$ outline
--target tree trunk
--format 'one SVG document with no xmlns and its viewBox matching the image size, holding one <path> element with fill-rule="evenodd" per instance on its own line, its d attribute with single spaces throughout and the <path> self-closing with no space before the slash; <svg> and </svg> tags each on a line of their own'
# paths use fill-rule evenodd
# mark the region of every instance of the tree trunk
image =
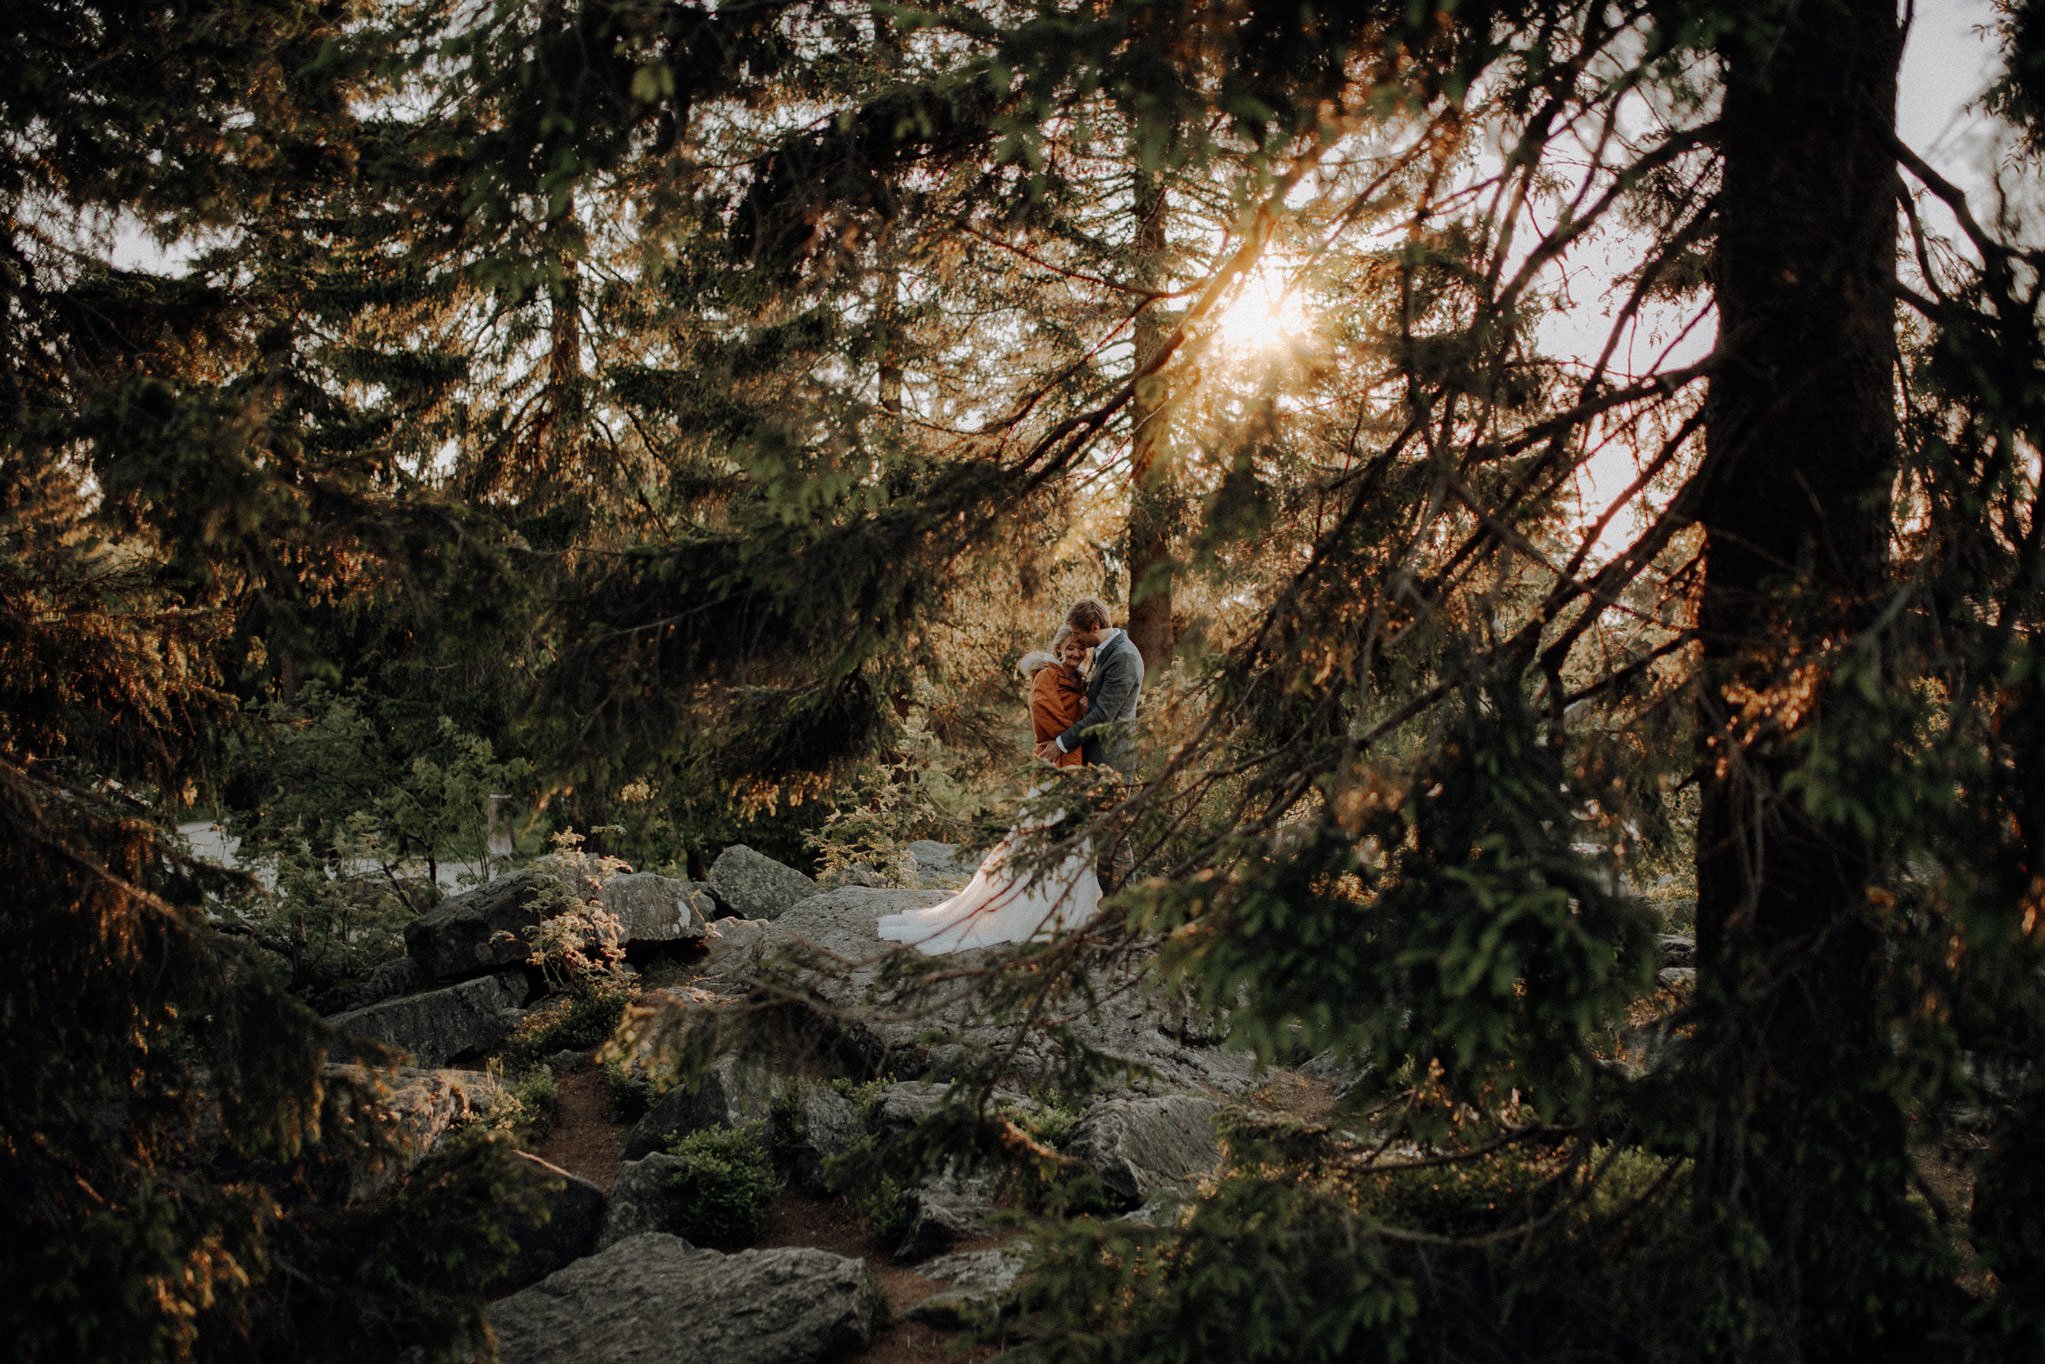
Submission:
<svg viewBox="0 0 2045 1364">
<path fill-rule="evenodd" d="M 891 415 L 899 415 L 903 409 L 902 397 L 904 376 L 900 340 L 899 272 L 890 265 L 881 270 L 878 282 L 879 295 L 877 314 L 881 336 L 877 378 L 878 402 L 881 411 Z"/>
<path fill-rule="evenodd" d="M 1172 532 L 1175 478 L 1162 417 L 1160 395 L 1140 386 L 1132 404 L 1131 487 L 1128 525 L 1129 603 L 1127 630 L 1152 674 L 1169 665 L 1175 640 L 1172 616 L 1173 583 Z M 1155 289 L 1162 277 L 1166 238 L 1166 194 L 1162 172 L 1144 167 L 1139 146 L 1134 173 L 1134 281 L 1142 288 Z M 1132 364 L 1139 369 L 1155 354 L 1165 329 L 1154 305 L 1137 315 Z"/>
<path fill-rule="evenodd" d="M 1881 963 L 1867 899 L 1875 849 L 1846 819 L 1815 816 L 1788 784 L 1816 727 L 1851 724 L 1852 698 L 1831 686 L 1837 646 L 1871 625 L 1883 586 L 1897 453 L 1894 308 L 1897 176 L 1889 149 L 1901 42 L 1893 0 L 1799 0 L 1724 41 L 1723 191 L 1715 272 L 1721 343 L 1707 411 L 1707 460 L 1700 514 L 1706 539 L 1697 765 L 1702 804 L 1697 850 L 1698 938 L 1710 1107 L 1699 1137 L 1698 1207 L 1748 1246 L 1756 1230 L 1770 1248 L 1765 1262 L 1728 1254 L 1754 1276 L 1742 1295 L 1765 1315 L 1752 1326 L 1798 1340 L 1791 1357 L 1830 1358 L 1849 1348 L 1893 1349 L 1905 1305 L 1895 1302 L 1887 1325 L 1865 1303 L 1911 1276 L 1903 1118 L 1879 1078 L 1888 1061 L 1877 983 Z"/>
</svg>

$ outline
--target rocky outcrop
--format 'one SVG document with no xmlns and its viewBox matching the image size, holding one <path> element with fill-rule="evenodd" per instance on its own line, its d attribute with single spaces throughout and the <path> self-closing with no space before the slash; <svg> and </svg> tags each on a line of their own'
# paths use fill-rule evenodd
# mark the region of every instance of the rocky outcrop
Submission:
<svg viewBox="0 0 2045 1364">
<path fill-rule="evenodd" d="M 532 951 L 532 931 L 544 918 L 578 903 L 565 883 L 543 871 L 526 870 L 509 874 L 478 888 L 455 896 L 404 925 L 407 953 L 422 978 L 443 981 L 460 980 L 526 963 Z M 626 948 L 666 946 L 700 939 L 715 907 L 708 890 L 699 884 L 649 873 L 625 873 L 606 880 L 597 893 L 603 907 L 618 924 L 618 944 Z"/>
<path fill-rule="evenodd" d="M 596 1243 L 598 1250 L 649 1232 L 673 1233 L 680 1227 L 685 1213 L 676 1180 L 685 1163 L 678 1157 L 658 1151 L 639 1159 L 624 1162 L 617 1171 Z"/>
<path fill-rule="evenodd" d="M 376 1069 L 355 1065 L 333 1065 L 324 1122 L 336 1134 L 367 1125 L 386 1138 L 369 1146 L 376 1153 L 366 1162 L 343 1172 L 347 1197 L 357 1200 L 377 1195 L 419 1164 L 454 1125 L 484 1116 L 502 1098 L 504 1088 L 489 1076 L 466 1071 L 410 1068 Z"/>
<path fill-rule="evenodd" d="M 708 886 L 720 905 L 732 916 L 753 919 L 775 919 L 791 906 L 819 892 L 818 884 L 809 876 L 742 845 L 734 845 L 721 852 L 709 871 Z"/>
<path fill-rule="evenodd" d="M 427 979 L 447 981 L 459 980 L 524 963 L 531 950 L 527 932 L 539 923 L 545 904 L 560 897 L 560 888 L 539 873 L 523 871 L 500 877 L 483 886 L 452 897 L 403 925 L 407 951 Z"/>
<path fill-rule="evenodd" d="M 863 1134 L 859 1109 L 848 1096 L 825 1084 L 804 1083 L 789 1101 L 774 1135 L 777 1147 L 790 1153 L 793 1179 L 800 1189 L 815 1196 L 833 1192 L 829 1168 L 831 1160 L 849 1150 Z"/>
<path fill-rule="evenodd" d="M 889 1251 L 899 1260 L 914 1259 L 985 1233 L 994 1223 L 996 1207 L 992 1182 L 985 1173 L 948 1169 L 925 1176 L 905 1192 L 899 1233 Z"/>
<path fill-rule="evenodd" d="M 759 979 L 766 952 L 771 943 L 770 924 L 764 920 L 726 917 L 709 925 L 703 939 L 705 953 L 696 982 L 701 988 L 733 994 L 742 993 Z"/>
<path fill-rule="evenodd" d="M 1218 1166 L 1221 1156 L 1216 1127 L 1221 1108 L 1215 1101 L 1191 1093 L 1100 1100 L 1087 1110 L 1066 1151 L 1099 1178 L 1104 1187 L 1133 1206 L 1160 1194 L 1186 1192 Z"/>
<path fill-rule="evenodd" d="M 705 885 L 650 873 L 626 873 L 607 880 L 599 892 L 606 910 L 619 922 L 622 944 L 628 948 L 670 945 L 702 938 L 707 924 L 715 915 L 715 903 Z"/>
<path fill-rule="evenodd" d="M 721 1055 L 692 1082 L 687 1079 L 660 1097 L 627 1135 L 623 1155 L 630 1161 L 664 1148 L 671 1140 L 710 1127 L 737 1127 L 753 1121 L 764 1123 L 770 1118 L 777 1093 L 794 1086 L 771 1069 L 742 1055 Z"/>
<path fill-rule="evenodd" d="M 939 888 L 954 889 L 965 884 L 977 869 L 979 859 L 956 846 L 932 840 L 917 840 L 907 844 L 906 851 L 912 860 L 917 877 L 915 884 L 921 888 Z"/>
<path fill-rule="evenodd" d="M 488 1314 L 502 1364 L 688 1364 L 815 1364 L 868 1344 L 883 1310 L 880 1293 L 864 1262 L 812 1249 L 783 1249 L 726 1254 L 694 1248 L 678 1237 L 649 1233 L 625 1239 L 490 1307 Z"/>
<path fill-rule="evenodd" d="M 998 961 L 1001 948 L 944 959 L 948 970 L 901 990 L 886 976 L 893 945 L 879 942 L 874 926 L 881 915 L 937 903 L 944 893 L 846 887 L 807 897 L 774 921 L 713 944 L 701 986 L 728 991 L 742 990 L 761 972 L 781 971 L 787 984 L 812 995 L 819 1033 L 827 1031 L 861 1057 L 870 1073 L 925 1074 L 940 1078 L 964 1073 L 976 1056 L 1011 1042 L 1012 1028 L 989 1011 L 986 983 L 967 968 Z M 1211 1034 L 1186 1035 L 1172 1023 L 1170 1010 L 1113 981 L 1096 981 L 1102 1006 L 1070 1023 L 1076 1040 L 1153 1078 L 1148 1083 L 1157 1090 L 1247 1091 L 1254 1081 L 1255 1061 L 1244 1053 L 1227 1050 Z M 1025 1039 L 1009 1060 L 1010 1078 L 1026 1089 L 1057 1076 L 1061 1060 L 1042 1037 Z"/>
<path fill-rule="evenodd" d="M 578 1260 L 596 1248 L 599 1229 L 605 1222 L 606 1197 L 595 1184 L 521 1151 L 517 1167 L 539 1204 L 535 1214 L 514 1219 L 508 1230 L 518 1247 L 512 1261 L 490 1287 L 494 1293 L 524 1288 Z"/>
<path fill-rule="evenodd" d="M 906 1316 L 946 1330 L 969 1325 L 987 1313 L 998 1310 L 1001 1302 L 1019 1282 L 1025 1265 L 1022 1242 L 1008 1246 L 941 1256 L 917 1265 L 917 1274 L 946 1286 L 944 1290 L 907 1308 Z"/>
<path fill-rule="evenodd" d="M 327 1021 L 337 1033 L 373 1041 L 409 1054 L 417 1065 L 434 1067 L 487 1049 L 503 1041 L 527 996 L 527 985 L 522 972 L 506 971 L 415 995 L 405 996 L 336 1015 Z"/>
</svg>

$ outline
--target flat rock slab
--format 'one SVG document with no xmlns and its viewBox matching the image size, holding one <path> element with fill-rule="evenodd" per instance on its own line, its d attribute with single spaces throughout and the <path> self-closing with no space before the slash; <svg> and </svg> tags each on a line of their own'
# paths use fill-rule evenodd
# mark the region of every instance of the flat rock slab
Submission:
<svg viewBox="0 0 2045 1364">
<path fill-rule="evenodd" d="M 419 1066 L 440 1067 L 455 1058 L 489 1049 L 503 1040 L 527 995 L 527 984 L 522 972 L 506 971 L 415 995 L 396 998 L 337 1015 L 327 1021 L 337 1032 L 377 1042 L 409 1054 Z"/>
<path fill-rule="evenodd" d="M 869 1344 L 883 1308 L 883 1297 L 864 1262 L 815 1249 L 792 1248 L 724 1254 L 696 1248 L 671 1234 L 647 1233 L 621 1241 L 488 1308 L 501 1364 L 814 1364 Z"/>
<path fill-rule="evenodd" d="M 709 920 L 714 917 L 714 903 L 705 885 L 650 873 L 628 873 L 606 880 L 599 892 L 606 910 L 618 921 L 624 946 L 673 944 L 702 938 Z"/>
<path fill-rule="evenodd" d="M 777 956 L 797 959 L 780 970 L 780 980 L 814 994 L 820 1021 L 864 1057 L 870 1071 L 949 1077 L 966 1071 L 974 1052 L 1004 1047 L 1011 1030 L 988 1013 L 986 984 L 970 967 L 997 965 L 1005 949 L 989 949 L 942 959 L 946 969 L 898 994 L 882 976 L 887 959 L 905 948 L 878 940 L 875 924 L 885 914 L 929 906 L 944 898 L 942 892 L 843 887 L 808 897 L 772 921 L 713 944 L 702 983 L 723 990 L 743 989 L 749 972 L 774 971 Z M 1110 1000 L 1095 1015 L 1075 1020 L 1070 1029 L 1081 1042 L 1150 1075 L 1158 1089 L 1245 1093 L 1256 1083 L 1255 1061 L 1246 1053 L 1226 1049 L 1209 1036 L 1190 1036 L 1176 1024 L 1169 1006 L 1143 1000 L 1138 991 L 1101 989 Z M 1057 1076 L 1062 1064 L 1038 1039 L 1030 1039 L 1014 1054 L 1009 1079 L 1026 1089 Z"/>
<path fill-rule="evenodd" d="M 907 1308 L 906 1316 L 946 1330 L 968 1325 L 984 1313 L 995 1310 L 1020 1280 L 1025 1266 L 1024 1242 L 1014 1246 L 951 1254 L 926 1261 L 916 1267 L 916 1273 L 946 1286 L 944 1291 Z"/>
<path fill-rule="evenodd" d="M 791 906 L 817 893 L 819 887 L 811 877 L 743 845 L 732 845 L 720 854 L 709 871 L 708 886 L 718 901 L 733 916 L 752 919 L 774 919 Z"/>
</svg>

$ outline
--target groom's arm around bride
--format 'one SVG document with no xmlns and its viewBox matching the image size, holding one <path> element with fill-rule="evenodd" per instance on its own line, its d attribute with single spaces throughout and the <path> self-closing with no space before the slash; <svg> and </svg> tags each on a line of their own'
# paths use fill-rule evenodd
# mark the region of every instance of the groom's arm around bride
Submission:
<svg viewBox="0 0 2045 1364">
<path fill-rule="evenodd" d="M 1067 616 L 1075 638 L 1081 638 L 1095 648 L 1085 712 L 1073 726 L 1037 749 L 1038 755 L 1054 762 L 1057 754 L 1079 749 L 1088 764 L 1104 763 L 1126 774 L 1135 766 L 1131 725 L 1136 715 L 1144 673 L 1142 654 L 1124 632 L 1110 627 L 1105 607 L 1090 598 L 1075 604 Z"/>
</svg>

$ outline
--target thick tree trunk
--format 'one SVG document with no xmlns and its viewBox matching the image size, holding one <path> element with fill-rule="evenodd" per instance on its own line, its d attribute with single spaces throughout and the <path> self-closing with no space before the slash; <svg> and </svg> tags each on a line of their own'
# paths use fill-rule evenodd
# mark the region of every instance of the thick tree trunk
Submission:
<svg viewBox="0 0 2045 1364">
<path fill-rule="evenodd" d="M 1144 659 L 1149 673 L 1168 667 L 1175 642 L 1172 615 L 1174 565 L 1171 546 L 1175 480 L 1158 397 L 1140 389 L 1132 406 L 1131 482 L 1128 539 L 1130 597 L 1127 630 Z M 1154 288 L 1161 277 L 1166 244 L 1166 195 L 1161 174 L 1138 165 L 1134 173 L 1134 276 L 1141 287 Z M 1139 315 L 1134 332 L 1133 363 L 1140 368 L 1156 353 L 1164 329 L 1154 306 Z"/>
<path fill-rule="evenodd" d="M 1766 1241 L 1768 1261 L 1752 1267 L 1756 1303 L 1812 1357 L 1896 1343 L 1867 1298 L 1909 1276 L 1904 1135 L 1899 1108 L 1878 1082 L 1887 1061 L 1880 1008 L 1878 939 L 1869 921 L 1873 847 L 1847 820 L 1814 816 L 1789 782 L 1815 726 L 1851 724 L 1851 701 L 1831 686 L 1837 648 L 1872 622 L 1882 589 L 1897 452 L 1894 314 L 1897 179 L 1887 139 L 1893 124 L 1901 40 L 1893 0 L 1798 0 L 1725 43 L 1724 174 L 1716 270 L 1721 352 L 1707 410 L 1706 569 L 1699 619 L 1704 677 L 1699 704 L 1698 942 L 1713 1088 L 1698 1164 L 1700 1209 Z"/>
</svg>

